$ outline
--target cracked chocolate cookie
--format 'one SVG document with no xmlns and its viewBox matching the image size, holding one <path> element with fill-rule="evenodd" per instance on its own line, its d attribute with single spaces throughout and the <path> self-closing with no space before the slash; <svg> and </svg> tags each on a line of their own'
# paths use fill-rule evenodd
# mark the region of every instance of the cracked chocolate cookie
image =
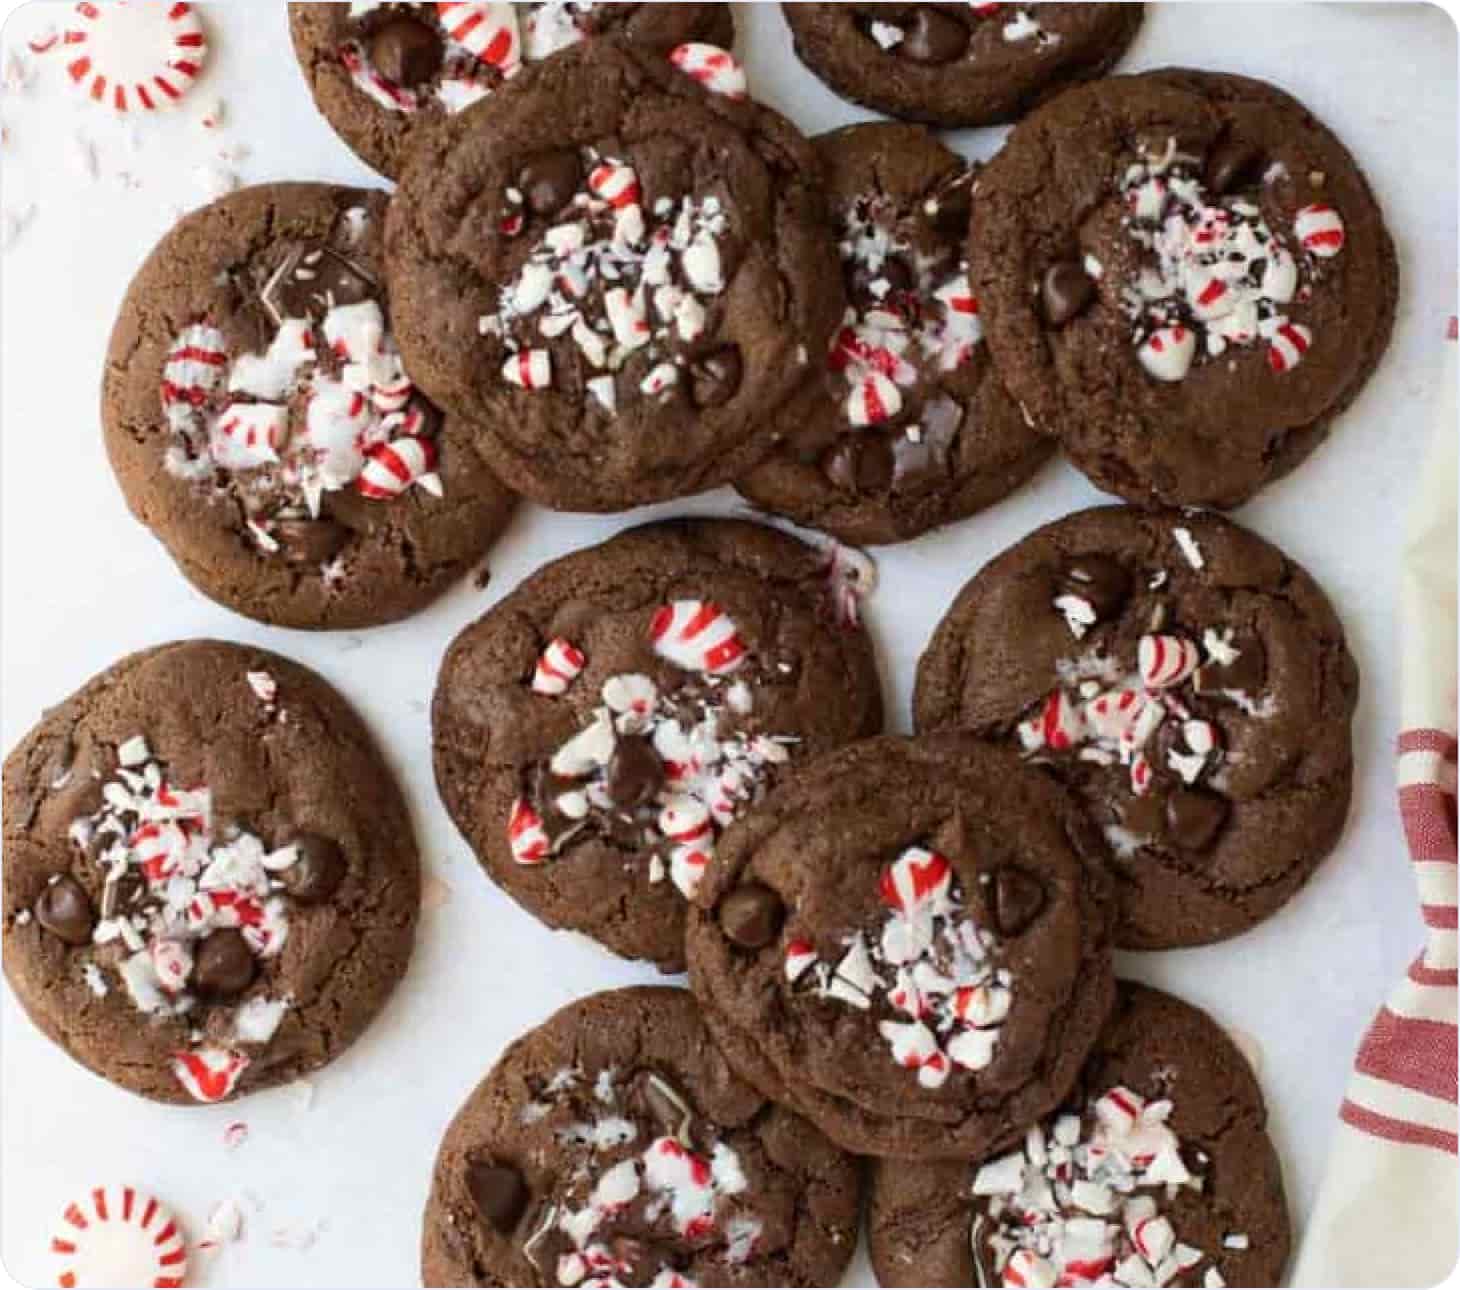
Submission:
<svg viewBox="0 0 1460 1290">
<path fill-rule="evenodd" d="M 977 1162 L 935 1162 L 916 1170 L 880 1162 L 874 1173 L 869 1224 L 870 1254 L 880 1285 L 894 1287 L 1048 1286 L 1077 1283 L 1125 1286 L 1262 1287 L 1281 1285 L 1290 1246 L 1290 1227 L 1279 1161 L 1266 1132 L 1266 1109 L 1256 1077 L 1235 1045 L 1203 1011 L 1149 987 L 1121 983 L 1116 1010 L 1061 1112 L 1029 1128 L 1025 1141 L 1010 1154 Z"/>
<path fill-rule="evenodd" d="M 968 516 L 1000 499 L 1026 480 L 1052 453 L 1053 442 L 1032 430 L 992 369 L 967 271 L 966 242 L 976 170 L 920 126 L 864 123 L 826 134 L 813 141 L 826 170 L 828 199 L 837 228 L 848 307 L 822 370 L 813 372 L 775 418 L 783 446 L 736 485 L 752 503 L 857 544 L 895 543 Z"/>
<path fill-rule="evenodd" d="M 240 191 L 184 218 L 153 251 L 131 285 L 112 334 L 103 385 L 103 417 L 108 455 L 132 512 L 162 541 L 183 574 L 206 595 L 258 621 L 298 628 L 357 628 L 399 620 L 424 606 L 482 557 L 509 520 L 514 499 L 477 455 L 469 428 L 440 412 L 417 390 L 396 349 L 381 259 L 386 197 L 374 191 L 309 184 L 270 184 Z"/>
<path fill-rule="evenodd" d="M 418 859 L 405 803 L 361 722 L 323 678 L 283 657 L 255 648 L 198 640 L 166 645 L 125 658 L 49 712 L 3 763 L 3 956 L 5 976 L 32 1021 L 77 1061 L 123 1088 L 164 1103 L 218 1102 L 295 1080 L 331 1061 L 356 1039 L 382 1007 L 408 965 L 419 903 Z"/>
<path fill-rule="evenodd" d="M 733 67 L 697 69 L 733 81 L 726 94 L 706 90 L 662 56 L 600 40 L 574 46 L 503 89 L 490 103 L 453 118 L 419 147 L 392 208 L 388 237 L 393 298 L 402 350 L 413 373 L 442 405 L 475 421 L 479 449 L 512 487 L 544 504 L 564 510 L 611 511 L 709 489 L 743 474 L 772 448 L 776 431 L 772 415 L 826 350 L 842 306 L 837 254 L 823 211 L 816 152 L 782 117 L 746 99 Z"/>
<path fill-rule="evenodd" d="M 861 1206 L 861 1167 L 802 1118 L 768 1101 L 737 1077 L 711 1042 L 692 997 L 684 990 L 648 987 L 597 994 L 565 1008 L 511 1046 L 458 1112 L 439 1150 L 424 1219 L 421 1278 L 426 1286 L 830 1286 L 838 1284 L 856 1246 Z"/>
<path fill-rule="evenodd" d="M 914 708 L 921 731 L 960 728 L 1012 746 L 1073 789 L 1110 844 L 1121 903 L 1117 943 L 1133 950 L 1205 944 L 1238 934 L 1275 912 L 1296 892 L 1338 840 L 1347 813 L 1353 769 L 1350 725 L 1358 690 L 1357 670 L 1334 611 L 1310 575 L 1258 536 L 1216 516 L 1112 507 L 1083 512 L 1046 526 L 990 562 L 960 593 L 935 633 L 919 665 Z"/>
<path fill-rule="evenodd" d="M 845 1150 L 914 1160 L 981 1155 L 1011 1143 L 1066 1096 L 1112 1004 L 1113 988 L 1108 933 L 1111 912 L 1095 833 L 1064 791 L 1007 752 L 957 734 L 919 740 L 871 739 L 823 758 L 803 769 L 722 837 L 695 897 L 686 941 L 691 980 L 709 1027 L 734 1069 L 767 1095 L 804 1115 Z"/>
<path fill-rule="evenodd" d="M 1016 119 L 1032 105 L 1070 83 L 1100 76 L 1121 57 L 1139 29 L 1144 6 L 1132 3 L 791 3 L 781 5 L 800 61 L 842 97 L 893 116 L 944 127 L 988 125 Z"/>
<path fill-rule="evenodd" d="M 722 3 L 605 3 L 592 0 L 549 0 L 545 3 L 383 3 L 378 0 L 358 0 L 354 3 L 290 3 L 289 16 L 295 51 L 318 108 L 347 145 L 366 162 L 390 178 L 399 176 L 413 142 L 440 121 L 487 97 L 527 68 L 581 41 L 598 36 L 616 36 L 665 55 L 686 44 L 702 43 L 729 49 L 735 37 L 730 7 Z"/>
<path fill-rule="evenodd" d="M 833 616 L 848 590 L 838 567 L 819 552 L 777 531 L 741 521 L 665 522 L 633 530 L 544 567 L 455 640 L 443 664 L 432 708 L 436 779 L 444 802 L 490 877 L 548 926 L 581 930 L 624 957 L 653 960 L 665 971 L 683 970 L 685 910 L 721 832 L 793 764 L 881 729 L 882 702 L 872 650 L 864 631 Z"/>
<path fill-rule="evenodd" d="M 1171 70 L 1109 80 L 1071 91 L 1025 120 L 981 176 L 969 257 L 991 351 L 1009 391 L 1099 487 L 1136 503 L 1234 507 L 1303 462 L 1366 383 L 1390 341 L 1399 282 L 1394 248 L 1371 190 L 1345 146 L 1297 101 L 1266 83 L 1226 74 Z"/>
</svg>

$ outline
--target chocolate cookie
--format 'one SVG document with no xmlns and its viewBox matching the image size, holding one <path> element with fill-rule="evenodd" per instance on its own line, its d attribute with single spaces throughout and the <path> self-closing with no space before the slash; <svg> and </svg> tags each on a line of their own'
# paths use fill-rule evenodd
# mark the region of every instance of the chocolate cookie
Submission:
<svg viewBox="0 0 1460 1290">
<path fill-rule="evenodd" d="M 1367 182 L 1345 147 L 1295 99 L 1265 83 L 1227 74 L 1164 71 L 1108 80 L 1064 94 L 1023 122 L 981 176 L 969 256 L 993 356 L 1006 385 L 1042 430 L 1057 436 L 1073 460 L 1098 486 L 1133 502 L 1233 507 L 1304 460 L 1367 381 L 1390 340 L 1399 281 L 1394 248 Z"/>
<path fill-rule="evenodd" d="M 1140 27 L 1144 5 L 1132 3 L 928 3 L 790 3 L 781 5 L 801 62 L 842 97 L 893 116 L 940 126 L 979 126 L 1014 120 L 1035 103 L 1068 84 L 1102 75 L 1122 56 Z"/>
<path fill-rule="evenodd" d="M 451 119 L 417 149 L 393 207 L 389 228 L 391 282 L 402 349 L 412 370 L 441 405 L 476 421 L 480 449 L 508 483 L 535 500 L 562 509 L 606 512 L 703 490 L 741 476 L 771 449 L 776 431 L 772 415 L 827 347 L 842 309 L 838 256 L 823 213 L 816 152 L 782 117 L 742 97 L 708 91 L 662 57 L 605 40 L 575 45 L 507 86 L 490 102 Z"/>
<path fill-rule="evenodd" d="M 898 542 L 974 513 L 1015 489 L 1051 454 L 1053 442 L 1031 430 L 992 369 L 967 273 L 966 240 L 976 170 L 919 126 L 865 123 L 835 131 L 814 141 L 826 169 L 829 200 L 838 219 L 843 274 L 849 305 L 823 371 L 812 374 L 776 418 L 783 447 L 737 485 L 751 502 L 858 544 Z"/>
<path fill-rule="evenodd" d="M 1008 753 L 955 734 L 918 741 L 888 738 L 863 742 L 812 763 L 724 835 L 697 894 L 686 941 L 692 984 L 712 1033 L 737 1071 L 772 1098 L 805 1115 L 843 1148 L 863 1154 L 921 1159 L 981 1155 L 1012 1142 L 1067 1094 L 1112 1004 L 1108 890 L 1100 871 L 1100 844 L 1070 797 Z"/>
<path fill-rule="evenodd" d="M 512 1045 L 457 1113 L 439 1150 L 424 1219 L 421 1278 L 426 1286 L 828 1286 L 838 1284 L 856 1246 L 861 1197 L 860 1164 L 838 1150 L 808 1122 L 767 1100 L 737 1077 L 714 1047 L 688 991 L 648 987 L 597 994 L 567 1007 Z"/>
<path fill-rule="evenodd" d="M 1357 671 L 1335 613 L 1311 577 L 1274 547 L 1242 528 L 1214 516 L 1114 507 L 1085 511 L 1044 527 L 992 561 L 964 588 L 939 626 L 919 665 L 914 707 L 920 731 L 960 728 L 1015 747 L 1073 789 L 1111 844 L 1121 899 L 1117 943 L 1134 950 L 1196 945 L 1236 935 L 1271 914 L 1292 896 L 1336 843 L 1347 815 L 1353 770 L 1350 725 L 1358 689 Z"/>
<path fill-rule="evenodd" d="M 417 611 L 480 559 L 507 523 L 514 500 L 477 455 L 468 426 L 441 414 L 416 389 L 395 348 L 381 261 L 386 196 L 366 190 L 310 184 L 270 184 L 240 191 L 184 218 L 157 246 L 132 283 L 113 331 L 104 379 L 102 408 L 108 454 L 132 512 L 160 538 L 185 576 L 206 595 L 252 618 L 291 628 L 345 628 L 389 623 Z"/>
<path fill-rule="evenodd" d="M 1241 1053 L 1207 1014 L 1160 991 L 1122 983 L 1116 1010 L 1062 1112 L 1030 1128 L 1021 1149 L 980 1163 L 936 1162 L 915 1170 L 879 1162 L 874 1174 L 869 1230 L 872 1262 L 881 1286 L 1029 1286 L 1099 1284 L 1122 1286 L 1267 1287 L 1280 1285 L 1290 1246 L 1290 1227 L 1278 1158 L 1265 1130 L 1266 1110 L 1259 1085 Z"/>
<path fill-rule="evenodd" d="M 354 3 L 290 3 L 290 26 L 296 53 L 318 108 L 353 152 L 385 175 L 397 177 L 415 140 L 441 120 L 490 95 L 529 66 L 587 38 L 610 34 L 664 54 L 688 43 L 706 43 L 728 49 L 735 38 L 730 6 L 720 3 L 594 3 L 590 0 L 550 0 L 546 3 L 413 4 L 366 0 Z"/>
<path fill-rule="evenodd" d="M 448 809 L 491 878 L 549 926 L 581 930 L 623 956 L 653 960 L 668 972 L 683 969 L 685 907 L 722 830 L 792 764 L 881 729 L 882 703 L 872 650 L 864 632 L 826 620 L 830 571 L 818 552 L 777 531 L 742 521 L 665 522 L 633 530 L 543 568 L 458 637 L 446 655 L 433 704 L 436 781 Z"/>
<path fill-rule="evenodd" d="M 393 991 L 410 958 L 419 901 L 418 858 L 405 804 L 358 717 L 321 677 L 283 657 L 258 649 L 199 639 L 166 645 L 126 657 L 45 715 L 4 762 L 3 960 L 6 978 L 31 1019 L 77 1061 L 123 1088 L 164 1103 L 216 1102 L 293 1081 L 333 1060 L 359 1036 Z"/>
</svg>

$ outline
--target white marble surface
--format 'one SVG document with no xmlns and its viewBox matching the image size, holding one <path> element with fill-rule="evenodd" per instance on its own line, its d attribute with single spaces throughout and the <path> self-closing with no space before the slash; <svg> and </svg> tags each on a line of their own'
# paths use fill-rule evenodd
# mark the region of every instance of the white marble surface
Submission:
<svg viewBox="0 0 1460 1290">
<path fill-rule="evenodd" d="M 33 86 L 0 98 L 10 140 L 0 156 L 0 204 L 10 211 L 34 203 L 35 217 L 0 264 L 3 592 L 0 596 L 0 726 L 8 749 L 47 706 L 125 652 L 171 638 L 210 634 L 269 645 L 315 666 L 365 712 L 408 789 L 429 871 L 455 894 L 424 918 L 415 965 L 389 1008 L 356 1049 L 318 1077 L 312 1110 L 284 1090 L 229 1107 L 177 1110 L 150 1106 L 86 1073 L 39 1037 L 5 990 L 0 1008 L 0 1256 L 12 1276 L 31 1285 L 46 1280 L 48 1224 L 80 1187 L 123 1179 L 158 1191 L 198 1229 L 216 1201 L 244 1195 L 248 1235 L 205 1273 L 212 1285 L 396 1286 L 416 1283 L 419 1220 L 438 1136 L 457 1104 L 511 1038 L 579 994 L 651 977 L 578 939 L 541 928 L 483 879 L 437 802 L 430 777 L 426 706 L 440 654 L 454 633 L 545 560 L 616 532 L 628 517 L 573 518 L 526 508 L 493 557 L 489 589 L 464 584 L 413 623 L 352 636 L 312 636 L 255 626 L 200 598 L 177 577 L 159 545 L 130 519 L 105 463 L 97 422 L 98 372 L 114 310 L 136 265 L 182 206 L 201 199 L 207 167 L 234 169 L 250 182 L 290 178 L 375 182 L 314 113 L 288 47 L 282 2 L 206 6 L 215 42 L 212 70 L 185 110 L 129 132 L 72 96 L 55 56 L 35 61 Z M 1355 730 L 1360 772 L 1355 810 L 1340 848 L 1292 906 L 1236 944 L 1125 960 L 1124 971 L 1181 992 L 1245 1034 L 1258 1057 L 1297 1215 L 1310 1207 L 1350 1056 L 1370 1013 L 1421 940 L 1393 801 L 1389 748 L 1397 724 L 1396 558 L 1417 448 L 1426 440 L 1438 347 L 1456 284 L 1456 29 L 1440 8 L 1405 5 L 1154 4 L 1127 67 L 1191 64 L 1266 76 L 1294 91 L 1344 136 L 1372 178 L 1398 241 L 1404 281 L 1396 344 L 1368 390 L 1315 459 L 1240 515 L 1310 568 L 1337 602 L 1365 679 Z M 991 556 L 1041 523 L 1099 499 L 1076 472 L 1059 463 L 989 515 L 879 556 L 883 586 L 871 609 L 885 667 L 891 728 L 904 729 L 915 658 L 957 587 Z M 812 132 L 859 116 L 797 67 L 775 5 L 741 6 L 743 42 L 754 89 Z M 48 16 L 31 4 L 7 23 L 2 44 L 13 49 Z M 727 492 L 657 511 L 736 512 Z M 204 132 L 198 115 L 218 95 L 227 102 L 227 127 Z M 971 154 L 989 155 L 1001 139 L 993 130 L 959 137 Z M 250 1124 L 248 1144 L 227 1152 L 222 1128 L 237 1118 Z M 275 1245 L 312 1232 L 309 1250 Z M 871 1284 L 860 1259 L 852 1277 Z"/>
</svg>

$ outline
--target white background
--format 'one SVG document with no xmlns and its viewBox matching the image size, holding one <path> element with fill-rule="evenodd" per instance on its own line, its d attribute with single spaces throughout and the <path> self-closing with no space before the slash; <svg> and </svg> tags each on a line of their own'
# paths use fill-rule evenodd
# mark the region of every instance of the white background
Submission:
<svg viewBox="0 0 1460 1290">
<path fill-rule="evenodd" d="M 33 61 L 34 85 L 0 98 L 10 139 L 0 156 L 0 205 L 36 215 L 1 263 L 0 532 L 3 542 L 0 644 L 3 744 L 8 750 L 48 706 L 126 652 L 169 639 L 208 634 L 263 644 L 315 666 L 364 712 L 409 792 L 428 873 L 451 887 L 451 899 L 425 915 L 412 970 L 385 1013 L 352 1051 L 317 1078 L 312 1110 L 287 1089 L 221 1108 L 153 1107 L 85 1072 L 32 1030 L 7 990 L 0 1008 L 4 1053 L 0 1145 L 0 1256 L 15 1279 L 35 1285 L 54 1275 L 44 1252 L 50 1222 L 82 1187 L 123 1180 L 158 1192 L 198 1230 L 215 1202 L 244 1196 L 247 1236 L 205 1271 L 211 1285 L 391 1286 L 417 1283 L 419 1219 L 439 1135 L 456 1107 L 510 1039 L 582 993 L 653 978 L 572 936 L 550 934 L 487 883 L 439 806 L 431 780 L 426 709 L 440 655 L 454 634 L 544 561 L 617 532 L 629 517 L 575 518 L 525 508 L 492 557 L 487 591 L 465 584 L 409 624 L 357 635 L 314 636 L 256 626 L 198 597 L 126 511 L 104 458 L 96 408 L 100 368 L 113 313 L 137 264 L 182 207 L 203 199 L 199 166 L 222 165 L 251 182 L 300 178 L 376 183 L 315 114 L 289 48 L 282 2 L 209 6 L 212 67 L 183 110 L 127 128 L 73 96 L 56 55 Z M 1355 731 L 1360 772 L 1354 812 L 1340 848 L 1289 908 L 1235 944 L 1125 960 L 1123 971 L 1177 990 L 1251 1038 L 1297 1217 L 1309 1210 L 1353 1050 L 1370 1015 L 1422 941 L 1394 800 L 1390 745 L 1397 728 L 1397 554 L 1456 282 L 1456 28 L 1442 10 L 1414 5 L 1154 4 L 1126 68 L 1187 64 L 1265 76 L 1295 92 L 1350 144 L 1381 197 L 1398 245 L 1404 281 L 1395 345 L 1374 380 L 1315 459 L 1240 514 L 1310 569 L 1336 601 L 1364 678 Z M 1100 499 L 1075 471 L 1059 463 L 990 514 L 878 556 L 883 583 L 870 611 L 885 670 L 890 729 L 904 729 L 916 656 L 953 594 L 987 559 L 1040 524 Z M 860 116 L 797 66 L 776 6 L 737 6 L 752 88 L 811 133 Z M 28 5 L 4 29 L 7 51 L 66 8 Z M 639 515 L 741 510 L 730 492 Z M 229 115 L 222 131 L 201 129 L 200 109 L 221 95 Z M 958 136 L 971 155 L 990 155 L 1001 131 Z M 241 1118 L 252 1132 L 243 1148 L 225 1150 L 223 1127 Z M 311 1231 L 318 1236 L 309 1250 L 275 1246 Z M 84 144 L 95 146 L 98 175 L 89 176 Z"/>
</svg>

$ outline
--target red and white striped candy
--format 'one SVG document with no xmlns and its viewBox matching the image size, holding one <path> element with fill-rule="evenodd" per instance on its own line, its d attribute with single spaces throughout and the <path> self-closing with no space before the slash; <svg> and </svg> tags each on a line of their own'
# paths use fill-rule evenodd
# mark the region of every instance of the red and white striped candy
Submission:
<svg viewBox="0 0 1460 1290">
<path fill-rule="evenodd" d="M 1153 780 L 1153 769 L 1147 757 L 1142 753 L 1137 753 L 1133 758 L 1130 765 L 1130 782 L 1132 792 L 1137 796 L 1145 796 L 1150 792 Z"/>
<path fill-rule="evenodd" d="M 513 858 L 519 865 L 532 866 L 540 864 L 548 858 L 551 848 L 549 839 L 540 816 L 525 799 L 519 798 L 514 801 L 508 820 L 508 839 Z"/>
<path fill-rule="evenodd" d="M 642 191 L 636 172 L 632 166 L 616 161 L 603 161 L 590 172 L 587 183 L 590 192 L 613 209 L 621 209 L 641 201 Z"/>
<path fill-rule="evenodd" d="M 1093 1109 L 1097 1119 L 1111 1134 L 1119 1136 L 1129 1133 L 1138 1121 L 1145 1105 L 1144 1098 L 1123 1086 L 1114 1086 L 1096 1100 Z"/>
<path fill-rule="evenodd" d="M 187 836 L 179 825 L 172 821 L 151 821 L 138 828 L 129 840 L 133 861 L 151 882 L 159 882 L 181 871 L 187 848 Z"/>
<path fill-rule="evenodd" d="M 1211 320 L 1232 312 L 1237 295 L 1229 282 L 1212 274 L 1203 274 L 1187 290 L 1193 312 L 1200 320 Z"/>
<path fill-rule="evenodd" d="M 687 43 L 677 47 L 668 55 L 672 64 L 711 92 L 736 100 L 745 98 L 749 89 L 745 70 L 729 52 L 720 47 L 705 43 Z"/>
<path fill-rule="evenodd" d="M 363 496 L 376 500 L 389 500 L 398 496 L 414 483 L 419 483 L 429 491 L 438 492 L 439 483 L 433 474 L 436 458 L 435 444 L 429 439 L 406 436 L 371 448 L 355 485 Z"/>
<path fill-rule="evenodd" d="M 1038 716 L 1020 724 L 1018 731 L 1024 750 L 1031 752 L 1044 748 L 1054 751 L 1068 751 L 1083 737 L 1084 731 L 1081 716 L 1073 701 L 1061 689 L 1051 692 Z"/>
<path fill-rule="evenodd" d="M 943 1057 L 931 1030 L 919 1020 L 907 1023 L 884 1021 L 879 1024 L 879 1032 L 889 1045 L 893 1061 L 904 1068 L 919 1071 L 920 1083 L 924 1082 L 921 1072 L 936 1057 Z M 931 1088 L 945 1083 L 948 1073 L 948 1063 L 944 1060 L 936 1065 L 930 1072 Z"/>
<path fill-rule="evenodd" d="M 234 1090 L 243 1072 L 249 1064 L 249 1058 L 242 1054 L 210 1047 L 176 1053 L 173 1064 L 173 1073 L 180 1084 L 195 1100 L 204 1103 L 215 1103 L 229 1096 Z"/>
<path fill-rule="evenodd" d="M 1340 215 L 1330 206 L 1323 204 L 1312 204 L 1297 211 L 1294 222 L 1294 231 L 1302 247 L 1315 256 L 1322 258 L 1330 258 L 1337 255 L 1343 248 L 1346 238 L 1345 225 Z"/>
<path fill-rule="evenodd" d="M 1084 720 L 1091 734 L 1096 738 L 1126 741 L 1139 721 L 1145 708 L 1151 701 L 1139 691 L 1123 688 L 1106 692 L 1089 701 L 1084 708 Z"/>
<path fill-rule="evenodd" d="M 948 896 L 952 881 L 952 869 L 948 860 L 940 854 L 917 847 L 910 847 L 883 871 L 879 880 L 879 894 L 883 905 L 908 915 Z"/>
<path fill-rule="evenodd" d="M 1188 328 L 1178 325 L 1160 329 L 1150 335 L 1137 352 L 1143 366 L 1152 377 L 1163 382 L 1176 382 L 1184 379 L 1191 366 L 1195 352 L 1195 333 Z"/>
<path fill-rule="evenodd" d="M 740 665 L 747 651 L 736 625 L 718 605 L 707 601 L 685 600 L 676 601 L 657 610 L 651 622 L 650 633 L 656 654 L 684 669 L 711 674 L 728 673 Z"/>
<path fill-rule="evenodd" d="M 1032 1250 L 1021 1248 L 1012 1252 L 1003 1271 L 1002 1284 L 1006 1287 L 1025 1287 L 1029 1290 L 1051 1290 L 1056 1286 L 1058 1279 L 1054 1266 L 1047 1260 Z"/>
<path fill-rule="evenodd" d="M 697 798 L 686 796 L 677 796 L 670 799 L 662 808 L 658 818 L 659 832 L 669 841 L 684 845 L 706 845 L 713 837 L 713 826 L 709 809 Z"/>
<path fill-rule="evenodd" d="M 536 663 L 530 689 L 537 693 L 554 697 L 562 695 L 580 675 L 585 665 L 585 656 L 571 642 L 559 636 L 550 642 Z"/>
<path fill-rule="evenodd" d="M 971 3 L 971 7 L 976 16 L 985 17 L 991 16 L 997 13 L 1004 7 L 1003 3 Z"/>
<path fill-rule="evenodd" d="M 459 44 L 481 61 L 497 69 L 505 77 L 513 75 L 521 67 L 522 51 L 515 4 L 509 3 L 471 3 L 464 0 L 438 0 L 436 7 L 440 21 L 450 39 Z"/>
<path fill-rule="evenodd" d="M 502 375 L 509 384 L 529 390 L 538 390 L 550 387 L 552 380 L 551 354 L 543 348 L 522 351 L 509 357 L 503 364 Z"/>
<path fill-rule="evenodd" d="M 185 988 L 193 965 L 193 958 L 185 943 L 172 939 L 156 939 L 151 944 L 148 951 L 161 988 L 170 994 L 176 994 Z"/>
<path fill-rule="evenodd" d="M 277 451 L 288 439 L 288 409 L 282 406 L 264 403 L 249 404 L 230 404 L 210 430 L 209 441 L 210 452 L 217 465 L 228 470 L 252 469 L 278 460 Z"/>
<path fill-rule="evenodd" d="M 184 404 L 198 407 L 223 384 L 229 360 L 222 333 L 209 326 L 198 324 L 185 328 L 175 341 L 164 366 L 162 389 L 163 405 Z"/>
<path fill-rule="evenodd" d="M 1134 1224 L 1130 1232 L 1132 1243 L 1149 1264 L 1156 1266 L 1170 1253 L 1175 1243 L 1174 1229 L 1168 1218 L 1157 1216 L 1143 1219 Z"/>
<path fill-rule="evenodd" d="M 1159 690 L 1179 685 L 1194 673 L 1200 661 L 1200 651 L 1194 643 L 1184 638 L 1170 635 L 1145 635 L 1139 641 L 1137 657 L 1139 674 L 1146 689 Z"/>
<path fill-rule="evenodd" d="M 1312 344 L 1313 332 L 1301 324 L 1285 323 L 1271 336 L 1268 360 L 1271 370 L 1280 374 L 1291 370 L 1299 364 Z"/>
<path fill-rule="evenodd" d="M 705 869 L 712 855 L 712 849 L 704 844 L 692 844 L 674 848 L 670 858 L 670 877 L 675 887 L 689 900 L 694 898 L 703 879 Z"/>
<path fill-rule="evenodd" d="M 1008 1015 L 1012 1001 L 1010 992 L 1006 987 L 981 985 L 970 987 L 961 987 L 955 992 L 953 1003 L 954 1014 L 967 1025 L 976 1028 L 986 1028 L 999 1025 Z"/>
<path fill-rule="evenodd" d="M 95 3 L 85 0 L 76 6 L 63 40 L 71 56 L 66 69 L 73 83 L 91 98 L 123 113 L 134 109 L 148 111 L 172 106 L 189 89 L 207 60 L 208 45 L 200 18 L 190 3 Z"/>
<path fill-rule="evenodd" d="M 632 294 L 625 288 L 615 287 L 604 293 L 603 300 L 604 309 L 617 343 L 627 349 L 637 349 L 648 343 L 651 337 L 651 330 L 648 321 L 643 287 Z"/>
<path fill-rule="evenodd" d="M 187 1272 L 187 1253 L 184 1235 L 170 1210 L 154 1197 L 128 1186 L 96 1187 L 66 1207 L 48 1245 L 57 1263 L 57 1286 L 78 1289 L 115 1286 L 169 1288 L 184 1286 Z"/>
<path fill-rule="evenodd" d="M 861 427 L 883 424 L 899 413 L 902 407 L 902 396 L 895 383 L 880 371 L 873 370 L 858 378 L 846 400 L 846 415 L 851 425 Z"/>
<path fill-rule="evenodd" d="M 786 946 L 784 962 L 786 979 L 793 984 L 817 962 L 818 957 L 813 946 L 808 941 L 793 939 Z"/>
</svg>

